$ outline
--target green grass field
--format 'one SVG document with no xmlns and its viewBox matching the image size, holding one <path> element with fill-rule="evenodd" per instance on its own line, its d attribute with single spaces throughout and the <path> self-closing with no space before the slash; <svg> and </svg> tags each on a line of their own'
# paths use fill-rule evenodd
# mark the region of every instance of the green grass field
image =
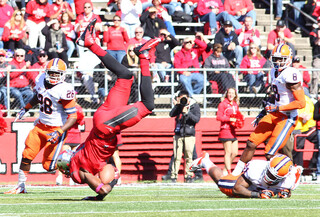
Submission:
<svg viewBox="0 0 320 217">
<path fill-rule="evenodd" d="M 132 184 L 116 186 L 110 194 L 102 201 L 97 202 L 91 201 L 81 201 L 81 198 L 89 195 L 93 196 L 96 194 L 86 186 L 65 187 L 45 186 L 27 186 L 28 194 L 12 195 L 1 194 L 8 190 L 13 186 L 0 186 L 0 217 L 5 216 L 30 216 L 34 217 L 59 216 L 153 216 L 222 216 L 271 216 L 292 217 L 301 216 L 305 217 L 310 216 L 320 216 L 320 184 L 307 184 L 301 185 L 293 193 L 291 198 L 287 199 L 281 199 L 273 198 L 269 200 L 255 199 L 244 199 L 228 198 L 218 190 L 215 184 L 211 183 L 175 184 L 162 184 Z"/>
</svg>

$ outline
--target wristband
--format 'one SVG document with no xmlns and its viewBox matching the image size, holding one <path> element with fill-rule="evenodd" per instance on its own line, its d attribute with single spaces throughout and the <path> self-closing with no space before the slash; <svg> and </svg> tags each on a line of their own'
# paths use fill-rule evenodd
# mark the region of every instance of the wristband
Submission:
<svg viewBox="0 0 320 217">
<path fill-rule="evenodd" d="M 99 184 L 100 185 L 96 188 L 95 192 L 98 193 L 100 189 L 101 189 L 104 184 L 103 183 Z"/>
<path fill-rule="evenodd" d="M 260 197 L 259 192 L 256 192 L 252 191 L 251 194 L 251 198 L 259 198 Z"/>
<path fill-rule="evenodd" d="M 61 128 L 58 128 L 57 131 L 61 134 L 65 133 L 64 132 Z"/>
</svg>

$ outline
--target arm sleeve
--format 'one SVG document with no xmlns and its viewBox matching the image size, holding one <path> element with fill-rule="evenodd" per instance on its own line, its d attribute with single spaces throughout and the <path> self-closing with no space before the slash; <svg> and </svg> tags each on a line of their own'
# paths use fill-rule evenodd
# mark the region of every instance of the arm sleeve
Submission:
<svg viewBox="0 0 320 217">
<path fill-rule="evenodd" d="M 300 88 L 300 89 L 293 91 L 293 95 L 295 99 L 295 100 L 290 103 L 286 105 L 281 105 L 279 108 L 280 111 L 286 111 L 296 109 L 300 109 L 305 107 L 306 103 L 306 101 L 304 95 L 305 95 L 304 92 L 303 88 Z"/>
</svg>

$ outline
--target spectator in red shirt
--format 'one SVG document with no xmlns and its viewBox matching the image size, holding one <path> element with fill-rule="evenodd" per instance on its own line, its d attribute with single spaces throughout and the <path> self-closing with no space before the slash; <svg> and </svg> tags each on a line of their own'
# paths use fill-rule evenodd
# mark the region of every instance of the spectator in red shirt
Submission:
<svg viewBox="0 0 320 217">
<path fill-rule="evenodd" d="M 225 10 L 225 9 L 221 0 L 199 0 L 198 5 L 196 10 L 200 17 L 200 21 L 204 21 L 209 22 L 210 30 L 212 35 L 214 35 L 217 31 L 217 21 L 228 20 L 230 18 L 228 14 Z"/>
<path fill-rule="evenodd" d="M 97 19 L 97 21 L 95 25 L 96 35 L 99 35 L 102 30 L 102 26 L 100 17 L 99 16 L 99 15 L 93 13 L 93 5 L 91 1 L 87 0 L 83 5 L 84 11 L 82 14 L 77 15 L 77 17 L 75 23 L 75 31 L 78 35 L 78 37 L 81 35 L 89 23 L 95 18 Z M 77 46 L 78 54 L 80 58 L 84 53 L 84 48 L 80 46 Z M 99 40 L 99 37 L 97 37 L 97 40 Z"/>
<path fill-rule="evenodd" d="M 198 39 L 193 40 L 192 38 L 188 37 L 186 39 L 185 37 L 181 50 L 175 54 L 174 59 L 174 68 L 186 69 L 189 68 L 199 68 L 200 66 L 197 53 L 198 53 L 197 49 L 193 48 L 194 44 L 197 44 L 199 48 L 203 49 L 203 50 L 207 47 L 206 43 Z M 204 78 L 202 74 L 197 71 L 191 71 L 187 70 L 189 71 L 178 71 L 180 81 L 188 92 L 190 97 L 194 95 L 195 94 L 200 94 L 203 88 L 204 84 Z M 195 82 L 194 86 L 192 83 Z"/>
<path fill-rule="evenodd" d="M 234 117 L 239 111 L 239 99 L 235 88 L 229 88 L 225 94 L 223 101 L 219 104 L 216 119 L 221 122 L 220 130 L 218 139 L 222 142 L 225 151 L 224 160 L 225 167 L 224 167 L 223 171 L 225 175 L 231 174 L 231 165 L 233 161 L 238 154 L 238 141 L 236 137 L 235 127 L 233 124 L 238 120 Z"/>
<path fill-rule="evenodd" d="M 135 48 L 136 47 L 141 45 L 147 41 L 147 40 L 143 38 L 144 32 L 143 28 L 139 26 L 140 27 L 136 27 L 135 32 L 135 36 L 134 38 L 130 38 L 127 44 L 126 45 L 128 46 L 132 44 L 133 44 Z"/>
<path fill-rule="evenodd" d="M 198 4 L 198 0 L 180 0 L 180 1 L 183 5 L 182 4 L 185 13 L 191 15 L 193 15 L 193 12 L 195 8 L 196 8 Z"/>
<path fill-rule="evenodd" d="M 61 17 L 60 24 L 61 29 L 64 33 L 66 35 L 67 47 L 68 47 L 67 56 L 69 58 L 71 57 L 75 49 L 75 45 L 73 41 L 76 37 L 75 30 L 74 31 L 74 26 L 71 22 L 70 18 L 67 12 L 64 12 Z"/>
<path fill-rule="evenodd" d="M 46 51 L 42 49 L 42 50 L 39 51 L 37 58 L 38 58 L 38 62 L 34 63 L 30 68 L 31 69 L 37 69 L 37 70 L 33 76 L 34 77 L 35 77 L 39 74 L 43 73 L 45 70 L 46 66 L 48 62 L 48 56 Z"/>
<path fill-rule="evenodd" d="M 47 2 L 47 0 L 33 0 L 35 1 L 30 1 L 27 3 L 26 10 L 25 19 L 26 17 L 26 24 L 29 30 L 29 45 L 32 49 L 37 47 L 38 39 L 39 39 L 41 49 L 42 48 L 44 48 L 45 44 L 45 37 L 41 32 L 41 30 L 45 27 L 46 23 L 49 19 L 50 15 L 50 6 Z"/>
<path fill-rule="evenodd" d="M 7 0 L 0 0 L 0 33 L 0 48 L 1 50 L 4 46 L 2 40 L 2 36 L 4 29 L 4 27 L 7 21 L 11 18 L 14 11 L 14 10 L 11 6 L 7 4 Z"/>
<path fill-rule="evenodd" d="M 278 20 L 276 26 L 277 27 L 268 34 L 267 45 L 267 57 L 269 57 L 274 47 L 281 43 L 283 43 L 288 44 L 291 49 L 292 49 L 293 55 L 294 56 L 295 55 L 294 40 L 293 36 L 291 32 L 288 28 L 286 28 L 285 22 L 282 20 Z"/>
<path fill-rule="evenodd" d="M 57 0 L 51 5 L 50 6 L 51 15 L 50 18 L 52 19 L 56 19 L 60 20 L 63 13 L 67 13 L 71 21 L 72 20 L 74 19 L 74 15 L 72 11 L 72 9 L 69 3 L 63 0 Z"/>
<path fill-rule="evenodd" d="M 114 25 L 109 27 L 107 31 L 104 31 L 103 36 L 103 45 L 108 47 L 107 52 L 116 59 L 120 64 L 125 54 L 126 56 L 126 43 L 130 42 L 129 41 L 129 38 L 126 29 L 120 26 L 121 24 L 121 19 L 122 18 L 117 15 L 116 14 L 113 18 Z"/>
<path fill-rule="evenodd" d="M 261 45 L 260 34 L 259 30 L 253 27 L 253 22 L 252 17 L 249 16 L 245 17 L 244 24 L 241 29 L 234 30 L 238 36 L 238 40 L 241 47 L 243 47 L 243 55 L 246 55 L 249 48 L 250 43 L 254 43 L 258 46 L 260 46 Z"/>
<path fill-rule="evenodd" d="M 91 3 L 91 0 L 74 0 L 76 14 L 76 18 L 77 17 L 85 12 L 84 9 L 84 4 L 87 2 Z"/>
<path fill-rule="evenodd" d="M 26 104 L 30 101 L 33 96 L 33 92 L 30 87 L 30 83 L 29 80 L 33 78 L 32 74 L 34 74 L 31 72 L 17 71 L 13 72 L 10 72 L 10 95 L 17 99 L 18 103 L 18 108 L 24 108 Z M 27 63 L 24 59 L 25 57 L 25 50 L 21 49 L 16 49 L 12 61 L 8 63 L 10 64 L 12 69 L 20 69 L 24 70 L 29 68 L 30 64 L 29 60 Z M 17 105 L 12 105 L 13 108 Z"/>
<path fill-rule="evenodd" d="M 20 10 L 15 10 L 10 20 L 5 24 L 2 38 L 3 42 L 4 40 L 5 48 L 9 49 L 13 51 L 17 48 L 23 48 L 25 44 L 24 41 L 26 40 L 27 34 L 26 36 L 26 31 L 27 27 L 26 26 L 25 21 Z"/>
<path fill-rule="evenodd" d="M 309 72 L 306 70 L 305 71 L 301 71 L 303 76 L 303 86 L 305 94 L 306 95 L 310 98 L 311 98 L 309 90 L 309 83 L 311 79 L 310 76 Z M 294 68 L 301 69 L 305 69 L 307 68 L 302 65 L 301 63 L 300 65 L 300 58 L 296 56 L 295 56 L 292 61 L 292 65 Z"/>
<path fill-rule="evenodd" d="M 260 49 L 256 44 L 252 43 L 251 43 L 248 50 L 247 54 L 243 59 L 240 65 L 240 68 L 245 69 L 259 69 L 256 71 L 241 71 L 244 75 L 244 79 L 247 83 L 249 87 L 250 92 L 257 93 L 260 89 L 264 83 L 263 81 L 264 73 L 262 69 L 264 64 L 265 64 L 266 60 L 260 53 Z"/>
<path fill-rule="evenodd" d="M 239 29 L 242 27 L 240 23 L 238 22 L 243 21 L 244 21 L 245 17 L 248 16 L 252 17 L 253 22 L 253 26 L 255 26 L 256 18 L 256 12 L 254 11 L 254 7 L 252 1 L 250 0 L 225 0 L 224 3 L 225 11 L 229 14 L 231 18 L 230 21 L 232 22 L 235 29 Z"/>
</svg>

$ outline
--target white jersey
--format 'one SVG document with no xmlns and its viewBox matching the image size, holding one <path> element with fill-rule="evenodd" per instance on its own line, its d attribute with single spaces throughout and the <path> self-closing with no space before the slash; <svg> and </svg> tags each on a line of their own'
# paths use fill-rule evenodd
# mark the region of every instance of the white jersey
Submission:
<svg viewBox="0 0 320 217">
<path fill-rule="evenodd" d="M 37 76 L 35 89 L 39 101 L 40 107 L 40 112 L 39 119 L 41 123 L 51 126 L 63 126 L 67 119 L 68 114 L 76 112 L 76 108 L 71 108 L 67 110 L 64 109 L 60 101 L 61 100 L 71 100 L 75 98 L 75 92 L 71 84 L 63 82 L 56 85 L 49 89 L 46 89 L 44 84 L 45 80 L 45 73 L 44 73 Z"/>
<path fill-rule="evenodd" d="M 263 190 L 267 189 L 277 193 L 281 190 L 286 189 L 294 190 L 299 184 L 300 174 L 301 176 L 302 170 L 303 170 L 301 166 L 296 166 L 292 168 L 287 177 L 277 184 L 272 186 L 266 184 L 263 180 L 267 166 L 268 162 L 270 161 L 260 160 L 253 160 L 249 162 L 248 162 L 244 170 L 243 170 L 245 178 L 249 180 L 251 183 L 250 187 L 248 189 L 252 191 L 256 191 Z"/>
<path fill-rule="evenodd" d="M 276 77 L 276 73 L 277 71 L 273 68 L 271 71 L 271 79 L 272 89 L 275 94 L 275 99 L 276 97 L 275 104 L 277 106 L 286 105 L 295 100 L 295 99 L 291 90 L 290 90 L 286 87 L 286 83 L 296 83 L 300 82 L 302 84 L 303 81 L 301 73 L 295 68 L 291 67 L 288 67 L 285 69 Z M 285 114 L 292 117 L 296 117 L 298 114 L 297 108 L 293 110 L 289 111 L 283 111 L 281 112 Z"/>
</svg>

